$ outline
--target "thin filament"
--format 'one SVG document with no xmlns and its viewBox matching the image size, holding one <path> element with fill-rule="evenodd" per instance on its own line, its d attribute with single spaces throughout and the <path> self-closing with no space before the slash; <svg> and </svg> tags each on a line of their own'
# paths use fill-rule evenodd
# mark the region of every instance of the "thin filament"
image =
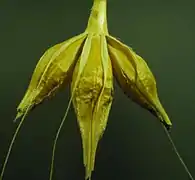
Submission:
<svg viewBox="0 0 195 180">
<path fill-rule="evenodd" d="M 55 154 L 56 146 L 58 138 L 64 123 L 67 117 L 73 97 L 75 93 L 75 91 L 79 82 L 81 75 L 85 66 L 89 55 L 89 51 L 91 46 L 91 41 L 92 37 L 90 36 L 89 35 L 84 45 L 83 50 L 81 54 L 81 56 L 79 70 L 74 87 L 73 88 L 72 94 L 67 107 L 66 111 L 62 120 L 59 127 L 57 132 L 56 135 L 53 146 L 52 155 L 51 165 L 50 170 L 50 176 L 49 180 L 52 180 L 54 166 Z"/>
<path fill-rule="evenodd" d="M 169 132 L 163 124 L 163 127 L 168 138 L 170 142 L 172 147 L 173 147 L 173 150 L 176 154 L 179 160 L 184 168 L 190 179 L 190 180 L 194 180 L 194 179 L 187 166 L 179 153 L 173 141 Z"/>
<path fill-rule="evenodd" d="M 48 179 L 52 180 L 54 166 L 55 154 L 56 147 L 57 141 L 59 137 L 59 135 L 63 126 L 64 123 L 67 117 L 70 107 L 72 101 L 72 97 L 73 97 L 72 95 L 69 101 L 68 105 L 66 109 L 66 111 L 62 120 L 59 127 L 57 132 L 56 135 L 53 146 L 52 155 L 51 165 L 50 172 L 50 178 Z"/>
<path fill-rule="evenodd" d="M 77 80 L 73 89 L 72 94 L 68 103 L 68 105 L 65 112 L 64 116 L 61 122 L 57 132 L 56 135 L 55 139 L 54 140 L 52 152 L 52 157 L 50 171 L 50 176 L 49 180 L 52 180 L 53 174 L 54 165 L 55 157 L 55 153 L 57 141 L 59 137 L 59 135 L 63 126 L 64 123 L 67 117 L 70 107 L 75 91 L 80 78 L 80 75 L 78 79 L 77 77 Z"/>
<path fill-rule="evenodd" d="M 12 148 L 18 133 L 24 121 L 26 116 L 27 116 L 28 111 L 30 107 L 30 105 L 29 105 L 26 110 L 18 126 L 17 127 L 13 137 L 9 146 L 9 147 L 5 160 L 3 164 L 3 166 L 0 177 L 0 180 L 3 180 L 3 177 L 6 166 L 11 152 Z"/>
</svg>

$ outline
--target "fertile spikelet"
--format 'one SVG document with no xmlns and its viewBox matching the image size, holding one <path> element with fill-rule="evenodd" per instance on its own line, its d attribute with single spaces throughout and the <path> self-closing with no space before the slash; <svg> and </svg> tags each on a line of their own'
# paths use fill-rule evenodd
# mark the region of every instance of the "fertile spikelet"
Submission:
<svg viewBox="0 0 195 180">
<path fill-rule="evenodd" d="M 86 170 L 86 179 L 91 179 L 91 174 L 94 169 L 95 157 L 97 145 L 100 138 L 105 130 L 112 101 L 113 87 L 113 78 L 112 71 L 111 62 L 108 55 L 107 46 L 105 36 L 100 34 L 89 34 L 84 46 L 83 51 L 74 71 L 72 83 L 71 87 L 72 87 L 71 91 L 73 96 L 73 103 L 81 133 L 82 138 L 83 150 L 83 157 L 84 163 Z"/>
<path fill-rule="evenodd" d="M 31 109 L 42 102 L 45 99 L 50 97 L 60 88 L 62 84 L 66 85 L 71 79 L 71 75 L 75 65 L 76 61 L 77 60 L 84 41 L 87 35 L 83 33 L 70 39 L 66 41 L 56 45 L 47 50 L 40 59 L 36 67 L 32 76 L 31 81 L 23 99 L 22 100 L 17 109 L 18 115 L 17 113 L 16 119 L 23 115 L 25 111 Z"/>
<path fill-rule="evenodd" d="M 108 47 L 110 56 L 112 62 L 113 70 L 114 75 L 123 91 L 134 101 L 143 107 L 151 112 L 160 119 L 163 124 L 168 128 L 172 125 L 168 117 L 159 100 L 157 93 L 156 82 L 154 77 L 152 73 L 144 60 L 139 56 L 131 49 L 113 37 L 107 36 Z"/>
</svg>

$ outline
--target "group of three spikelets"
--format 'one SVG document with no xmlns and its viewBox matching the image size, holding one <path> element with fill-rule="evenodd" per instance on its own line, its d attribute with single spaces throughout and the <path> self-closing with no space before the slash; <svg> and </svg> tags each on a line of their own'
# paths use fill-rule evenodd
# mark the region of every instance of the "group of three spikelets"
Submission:
<svg viewBox="0 0 195 180">
<path fill-rule="evenodd" d="M 113 79 L 115 78 L 120 86 L 127 96 L 144 108 L 156 115 L 168 130 L 172 125 L 158 98 L 155 79 L 152 73 L 148 67 L 145 61 L 130 48 L 115 38 L 109 35 L 107 27 L 106 6 L 106 0 L 95 0 L 91 12 L 86 30 L 82 33 L 64 42 L 58 44 L 48 49 L 40 59 L 35 69 L 30 83 L 25 95 L 17 109 L 18 113 L 16 119 L 23 116 L 12 141 L 14 141 L 21 125 L 27 113 L 46 99 L 54 95 L 61 87 L 71 83 L 71 96 L 67 110 L 57 134 L 53 148 L 52 164 L 50 178 L 52 180 L 53 165 L 56 142 L 72 101 L 74 107 L 81 133 L 83 149 L 83 159 L 86 171 L 86 179 L 91 179 L 91 174 L 94 168 L 96 150 L 99 141 L 105 130 L 114 94 L 113 85 Z M 11 143 L 3 168 L 1 179 L 2 179 L 5 168 L 13 143 Z"/>
</svg>

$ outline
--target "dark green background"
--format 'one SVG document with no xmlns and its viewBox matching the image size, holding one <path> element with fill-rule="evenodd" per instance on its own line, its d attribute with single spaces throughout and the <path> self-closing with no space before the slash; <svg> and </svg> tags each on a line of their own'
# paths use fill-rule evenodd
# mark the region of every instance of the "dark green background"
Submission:
<svg viewBox="0 0 195 180">
<path fill-rule="evenodd" d="M 194 176 L 195 176 L 195 122 L 194 118 L 195 88 L 194 82 L 195 72 L 195 0 L 108 0 L 108 18 L 109 30 L 112 35 L 117 37 L 130 46 L 147 61 L 151 69 L 156 77 L 160 98 L 173 123 L 172 134 L 173 139 L 180 153 Z M 85 28 L 92 3 L 92 0 L 58 0 L 54 1 L 44 0 L 35 1 L 31 0 L 2 0 L 0 4 L 0 98 L 0 162 L 2 162 L 7 151 L 9 143 L 17 124 L 12 123 L 16 112 L 16 108 L 23 96 L 34 68 L 39 58 L 48 47 L 82 32 Z M 107 129 L 99 145 L 97 154 L 95 171 L 92 180 L 187 180 L 188 177 L 174 153 L 159 121 L 149 113 L 126 98 L 120 89 L 116 87 L 115 98 L 109 118 Z M 56 97 L 38 107 L 28 116 L 20 132 L 15 144 L 5 172 L 4 180 L 46 180 L 49 176 L 49 168 L 51 157 L 51 150 L 53 139 L 67 105 L 69 93 L 68 89 L 58 93 Z M 58 143 L 56 156 L 54 180 L 84 180 L 84 168 L 82 162 L 82 152 L 80 135 L 73 109 L 72 108 L 64 126 Z"/>
</svg>

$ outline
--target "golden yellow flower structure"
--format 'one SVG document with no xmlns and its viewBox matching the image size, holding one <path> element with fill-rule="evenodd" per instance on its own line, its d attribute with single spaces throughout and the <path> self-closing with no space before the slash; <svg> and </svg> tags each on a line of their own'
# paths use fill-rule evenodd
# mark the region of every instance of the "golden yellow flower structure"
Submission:
<svg viewBox="0 0 195 180">
<path fill-rule="evenodd" d="M 40 59 L 35 69 L 29 86 L 25 95 L 17 109 L 18 113 L 16 118 L 24 116 L 33 108 L 48 98 L 55 94 L 58 89 L 62 86 L 71 83 L 71 97 L 70 102 L 72 102 L 75 110 L 82 138 L 84 164 L 86 169 L 86 179 L 91 179 L 91 174 L 94 169 L 95 157 L 98 142 L 106 128 L 107 121 L 113 98 L 113 78 L 115 77 L 122 90 L 134 101 L 151 112 L 168 128 L 172 125 L 158 98 L 155 79 L 152 73 L 144 60 L 129 47 L 112 36 L 108 34 L 106 12 L 107 0 L 94 0 L 93 6 L 91 12 L 86 30 L 83 33 L 56 45 L 47 50 Z M 53 169 L 53 159 L 52 161 L 52 171 Z M 53 176 L 51 172 L 50 179 Z M 10 152 L 9 150 L 8 157 Z"/>
</svg>

